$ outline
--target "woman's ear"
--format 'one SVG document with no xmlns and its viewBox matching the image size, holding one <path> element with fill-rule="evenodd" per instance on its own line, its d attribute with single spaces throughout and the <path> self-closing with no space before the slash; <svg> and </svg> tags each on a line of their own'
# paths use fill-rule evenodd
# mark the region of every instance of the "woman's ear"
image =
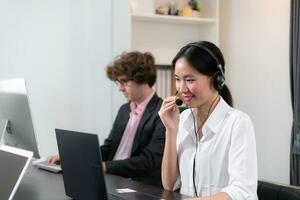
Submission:
<svg viewBox="0 0 300 200">
<path fill-rule="evenodd" d="M 209 77 L 210 81 L 210 82 L 209 86 L 210 90 L 215 91 L 216 90 L 214 85 L 215 83 L 215 78 L 216 77 L 213 76 Z"/>
</svg>

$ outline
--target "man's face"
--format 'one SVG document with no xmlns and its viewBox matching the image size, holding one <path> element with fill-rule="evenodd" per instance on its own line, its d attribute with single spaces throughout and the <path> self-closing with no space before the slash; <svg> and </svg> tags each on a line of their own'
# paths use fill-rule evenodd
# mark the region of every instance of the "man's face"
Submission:
<svg viewBox="0 0 300 200">
<path fill-rule="evenodd" d="M 142 86 L 138 84 L 134 81 L 127 78 L 127 77 L 123 75 L 118 77 L 117 78 L 116 83 L 119 91 L 123 93 L 124 97 L 129 101 L 133 101 L 138 102 L 142 96 L 143 92 L 142 90 Z"/>
</svg>

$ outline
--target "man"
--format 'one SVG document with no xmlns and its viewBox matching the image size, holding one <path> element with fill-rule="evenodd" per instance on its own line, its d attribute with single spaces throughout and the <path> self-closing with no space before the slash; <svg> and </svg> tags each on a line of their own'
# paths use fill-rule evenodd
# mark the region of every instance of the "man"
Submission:
<svg viewBox="0 0 300 200">
<path fill-rule="evenodd" d="M 107 67 L 106 71 L 109 79 L 115 81 L 118 89 L 129 102 L 121 106 L 115 120 L 110 134 L 101 147 L 101 151 L 104 171 L 108 173 L 131 178 L 147 183 L 161 186 L 161 180 L 160 171 L 165 139 L 165 128 L 162 123 L 158 114 L 162 101 L 152 88 L 156 80 L 156 70 L 153 56 L 149 53 L 143 53 L 135 51 L 121 54 L 112 64 Z M 59 156 L 53 156 L 48 159 L 47 163 L 59 163 Z"/>
</svg>

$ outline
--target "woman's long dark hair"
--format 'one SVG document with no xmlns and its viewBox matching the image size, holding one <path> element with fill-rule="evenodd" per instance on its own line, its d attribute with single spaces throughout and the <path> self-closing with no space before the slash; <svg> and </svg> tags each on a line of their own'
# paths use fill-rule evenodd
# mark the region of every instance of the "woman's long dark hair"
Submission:
<svg viewBox="0 0 300 200">
<path fill-rule="evenodd" d="M 219 48 L 214 44 L 210 42 L 206 41 L 202 41 L 198 42 L 190 43 L 180 49 L 180 50 L 174 58 L 171 65 L 175 68 L 176 61 L 181 58 L 184 57 L 190 65 L 202 74 L 213 77 L 218 73 L 220 73 L 220 69 L 218 68 L 218 64 L 221 64 L 223 72 L 225 72 L 225 63 L 224 58 Z M 219 93 L 229 106 L 233 106 L 233 101 L 231 93 L 229 89 L 226 84 L 221 90 L 218 90 Z"/>
</svg>

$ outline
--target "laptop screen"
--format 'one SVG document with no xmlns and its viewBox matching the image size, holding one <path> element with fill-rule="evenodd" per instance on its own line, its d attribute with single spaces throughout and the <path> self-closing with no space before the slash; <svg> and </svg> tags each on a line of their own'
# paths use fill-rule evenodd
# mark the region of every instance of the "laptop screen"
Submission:
<svg viewBox="0 0 300 200">
<path fill-rule="evenodd" d="M 0 184 L 0 199 L 10 199 L 14 196 L 13 195 L 16 190 L 19 183 L 22 177 L 29 162 L 30 156 L 20 154 L 13 152 L 7 151 L 5 148 L 1 147 L 0 150 L 0 175 L 1 179 Z M 31 153 L 30 151 L 31 155 L 32 157 L 32 151 Z"/>
<path fill-rule="evenodd" d="M 90 200 L 107 199 L 106 187 L 105 185 L 101 162 L 101 157 L 98 139 L 98 135 L 58 129 L 55 129 L 62 170 L 65 189 L 66 194 L 70 197 L 77 199 L 88 199 Z"/>
</svg>

